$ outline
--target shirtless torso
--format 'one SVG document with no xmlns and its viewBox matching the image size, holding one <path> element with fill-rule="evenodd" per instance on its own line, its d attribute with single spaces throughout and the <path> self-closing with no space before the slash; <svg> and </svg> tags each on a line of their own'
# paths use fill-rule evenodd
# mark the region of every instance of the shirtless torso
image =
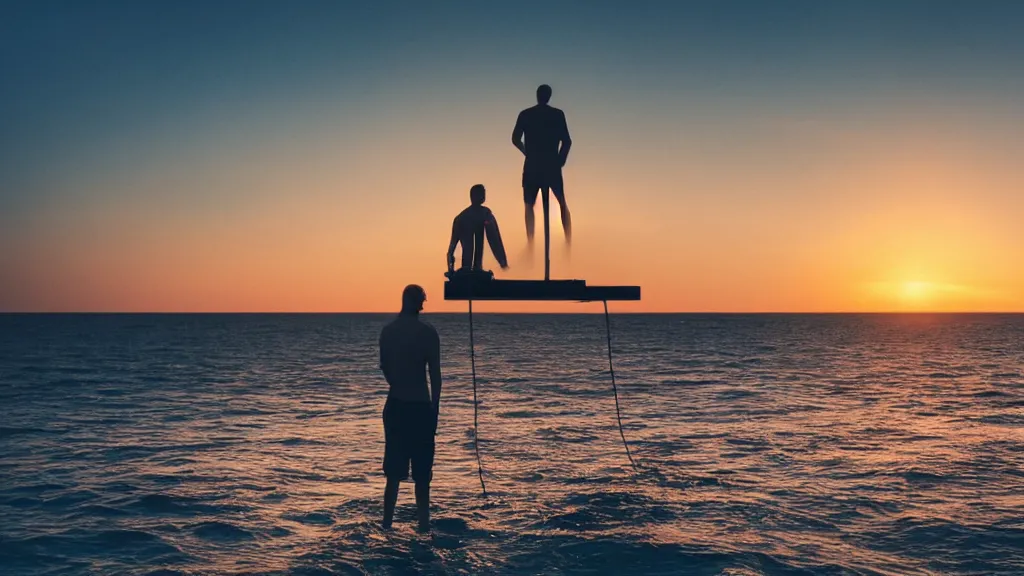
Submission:
<svg viewBox="0 0 1024 576">
<path fill-rule="evenodd" d="M 440 340 L 436 330 L 413 315 L 400 315 L 382 329 L 379 342 L 380 354 L 380 367 L 389 386 L 389 397 L 408 402 L 435 402 L 440 395 Z M 431 379 L 431 391 L 427 387 L 427 372 L 429 368 Z"/>
<path fill-rule="evenodd" d="M 504 269 L 508 267 L 508 263 L 497 222 L 491 210 L 486 206 L 475 204 L 468 207 L 453 219 L 452 233 L 448 253 L 450 267 L 454 261 L 454 250 L 457 244 L 461 244 L 462 250 L 462 271 L 481 271 L 482 267 L 485 236 L 498 263 Z"/>
</svg>

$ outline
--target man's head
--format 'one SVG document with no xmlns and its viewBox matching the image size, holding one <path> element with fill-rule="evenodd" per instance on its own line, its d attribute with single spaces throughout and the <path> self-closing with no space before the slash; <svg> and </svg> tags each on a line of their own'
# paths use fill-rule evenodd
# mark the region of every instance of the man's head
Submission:
<svg viewBox="0 0 1024 576">
<path fill-rule="evenodd" d="M 402 314 L 418 314 L 423 308 L 423 304 L 426 299 L 426 295 L 424 289 L 418 285 L 412 284 L 405 287 L 402 296 Z"/>
<path fill-rule="evenodd" d="M 470 197 L 472 205 L 482 205 L 486 198 L 486 191 L 484 185 L 480 184 L 475 184 L 477 185 L 472 186 L 470 192 Z"/>
<path fill-rule="evenodd" d="M 547 104 L 550 100 L 552 93 L 552 89 L 549 85 L 543 84 L 538 87 L 536 92 L 537 100 L 539 104 Z"/>
</svg>

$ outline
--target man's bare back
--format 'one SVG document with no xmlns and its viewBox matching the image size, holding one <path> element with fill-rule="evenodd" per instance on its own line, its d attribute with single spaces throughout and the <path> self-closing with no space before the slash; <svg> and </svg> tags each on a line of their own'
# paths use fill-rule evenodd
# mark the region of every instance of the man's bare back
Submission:
<svg viewBox="0 0 1024 576">
<path fill-rule="evenodd" d="M 438 334 L 434 328 L 413 315 L 401 315 L 383 328 L 380 337 L 380 366 L 389 385 L 389 397 L 410 402 L 431 402 L 431 394 L 427 385 L 427 370 L 437 371 L 436 381 L 440 380 L 439 368 L 440 358 L 440 342 Z"/>
<path fill-rule="evenodd" d="M 471 205 L 458 214 L 453 221 L 452 233 L 447 255 L 449 273 L 454 272 L 454 250 L 458 244 L 462 244 L 462 272 L 482 271 L 484 236 L 491 247 L 492 252 L 502 269 L 508 269 L 508 263 L 497 222 L 490 208 L 483 205 L 486 198 L 486 188 L 481 184 L 475 184 L 470 191 Z"/>
</svg>

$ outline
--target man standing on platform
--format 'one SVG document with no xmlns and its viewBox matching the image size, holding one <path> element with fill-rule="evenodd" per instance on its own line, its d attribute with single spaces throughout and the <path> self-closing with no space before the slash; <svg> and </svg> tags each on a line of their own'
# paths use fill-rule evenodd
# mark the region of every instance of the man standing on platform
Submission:
<svg viewBox="0 0 1024 576">
<path fill-rule="evenodd" d="M 571 222 L 569 210 L 565 198 L 561 168 L 566 164 L 571 142 L 564 111 L 547 105 L 553 92 L 549 85 L 542 85 L 537 88 L 536 95 L 538 104 L 519 113 L 512 135 L 512 142 L 525 156 L 522 180 L 525 208 L 525 214 L 528 243 L 532 246 L 534 234 L 534 207 L 538 193 L 543 188 L 546 194 L 550 189 L 560 206 L 561 221 L 567 242 L 571 242 Z"/>
</svg>

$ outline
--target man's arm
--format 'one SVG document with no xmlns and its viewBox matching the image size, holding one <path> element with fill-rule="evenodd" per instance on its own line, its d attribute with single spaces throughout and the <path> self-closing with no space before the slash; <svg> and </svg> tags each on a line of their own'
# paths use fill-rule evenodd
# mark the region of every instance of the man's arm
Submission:
<svg viewBox="0 0 1024 576">
<path fill-rule="evenodd" d="M 385 349 L 386 345 L 385 343 L 384 332 L 382 331 L 378 341 L 379 351 L 379 366 L 386 380 L 390 385 L 390 378 L 388 377 L 386 355 Z"/>
<path fill-rule="evenodd" d="M 525 155 L 526 153 L 525 146 L 522 139 L 525 129 L 523 119 L 524 112 L 520 112 L 513 130 L 511 139 L 515 147 Z"/>
<path fill-rule="evenodd" d="M 564 112 L 561 112 L 560 117 L 561 121 L 560 132 L 561 147 L 559 153 L 562 167 L 565 165 L 572 143 L 570 135 L 568 130 L 567 123 Z"/>
<path fill-rule="evenodd" d="M 440 339 L 435 329 L 431 328 L 431 344 L 429 348 L 428 360 L 432 403 L 434 411 L 434 432 L 436 433 L 439 411 L 439 405 L 441 393 L 442 382 L 440 366 Z"/>
<path fill-rule="evenodd" d="M 449 247 L 446 255 L 447 259 L 447 263 L 449 271 L 454 271 L 454 252 L 459 240 L 458 227 L 459 229 L 459 217 L 457 216 L 453 221 L 452 230 Z"/>
<path fill-rule="evenodd" d="M 496 219 L 491 211 L 489 210 L 484 222 L 485 234 L 492 252 L 502 269 L 508 269 L 508 263 L 499 228 Z"/>
</svg>

